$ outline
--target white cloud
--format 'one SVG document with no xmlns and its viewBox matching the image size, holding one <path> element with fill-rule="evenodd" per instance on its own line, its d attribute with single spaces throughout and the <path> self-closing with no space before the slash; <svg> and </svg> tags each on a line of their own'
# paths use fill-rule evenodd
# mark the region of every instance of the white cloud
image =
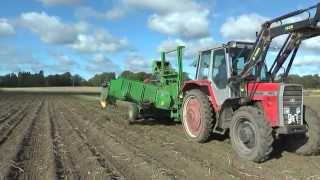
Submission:
<svg viewBox="0 0 320 180">
<path fill-rule="evenodd" d="M 201 8 L 200 4 L 192 0 L 122 0 L 123 4 L 127 6 L 132 7 L 144 9 L 145 8 L 152 9 L 159 12 L 165 13 L 169 12 L 182 11 L 187 11 L 194 10 L 198 8 Z"/>
<path fill-rule="evenodd" d="M 9 23 L 7 19 L 3 18 L 0 18 L 0 36 L 2 36 L 12 34 L 15 32 L 14 27 Z"/>
<path fill-rule="evenodd" d="M 177 46 L 182 45 L 186 47 L 185 50 L 184 57 L 187 59 L 192 59 L 194 60 L 199 52 L 199 51 L 207 49 L 216 47 L 218 44 L 210 37 L 206 37 L 208 38 L 204 38 L 193 40 L 184 41 L 180 39 L 168 39 L 162 42 L 158 48 L 158 51 L 166 51 L 176 49 Z"/>
<path fill-rule="evenodd" d="M 53 73 L 57 73 L 72 72 L 74 69 L 79 67 L 79 64 L 69 56 L 68 55 L 60 54 L 53 54 L 52 56 L 54 60 L 55 61 L 51 64 L 49 64 L 45 65 L 45 69 L 43 69 L 47 72 Z"/>
<path fill-rule="evenodd" d="M 18 49 L 6 46 L 1 45 L 0 48 L 0 69 L 1 71 L 10 72 L 18 72 L 22 70 L 25 71 L 30 71 L 37 72 L 44 68 L 44 64 L 34 57 L 30 50 L 26 49 Z"/>
<path fill-rule="evenodd" d="M 21 21 L 22 25 L 28 28 L 33 32 L 39 35 L 42 41 L 47 42 L 45 43 L 60 44 L 69 44 L 75 42 L 77 39 L 77 34 L 85 30 L 85 26 L 84 23 L 74 24 L 66 24 L 62 23 L 60 18 L 55 16 L 50 16 L 48 15 L 44 12 L 39 13 L 37 12 L 29 12 L 27 13 L 23 13 L 21 16 Z"/>
<path fill-rule="evenodd" d="M 223 37 L 233 40 L 252 41 L 256 40 L 256 32 L 259 31 L 261 26 L 267 19 L 266 17 L 263 17 L 257 14 L 244 14 L 237 17 L 232 17 L 228 18 L 221 28 L 221 33 Z"/>
<path fill-rule="evenodd" d="M 147 60 L 143 57 L 135 52 L 131 52 L 126 58 L 124 62 L 124 68 L 125 70 L 129 70 L 135 72 L 150 72 L 151 70 L 151 65 L 152 61 Z"/>
<path fill-rule="evenodd" d="M 117 19 L 123 16 L 124 16 L 125 12 L 125 11 L 118 7 L 116 7 L 112 9 L 111 10 L 106 12 L 104 15 L 105 18 L 108 19 Z"/>
<path fill-rule="evenodd" d="M 297 56 L 294 62 L 294 64 L 292 69 L 292 73 L 302 75 L 315 74 L 319 74 L 320 76 L 320 56 L 316 54 L 301 54 Z"/>
<path fill-rule="evenodd" d="M 162 15 L 160 14 L 154 14 L 149 18 L 148 23 L 149 28 L 164 34 L 171 35 L 178 35 L 185 38 L 196 38 L 205 37 L 209 35 L 210 34 L 209 27 L 208 14 L 209 16 L 209 10 L 205 10 L 197 12 L 195 11 L 178 12 L 174 12 Z"/>
<path fill-rule="evenodd" d="M 65 45 L 77 51 L 82 52 L 90 53 L 105 52 L 115 52 L 123 49 L 128 46 L 128 42 L 126 38 L 117 38 L 113 36 L 108 32 L 104 30 L 97 30 L 93 27 L 89 28 L 89 24 L 85 22 L 73 23 L 63 23 L 59 17 L 54 16 L 50 16 L 43 12 L 39 13 L 35 12 L 30 12 L 21 14 L 21 21 L 22 25 L 26 27 L 38 35 L 39 35 L 42 41 L 48 43 L 52 44 Z"/>
<path fill-rule="evenodd" d="M 208 17 L 210 12 L 209 9 L 201 5 L 195 1 L 189 0 L 125 0 L 126 4 L 130 7 L 134 7 L 144 9 L 150 9 L 154 11 L 154 14 L 151 15 L 148 20 L 148 25 L 151 29 L 167 35 L 176 35 L 185 38 L 199 38 L 208 36 L 210 33 L 209 22 Z"/>
<path fill-rule="evenodd" d="M 37 0 L 43 3 L 44 5 L 51 6 L 66 5 L 70 5 L 77 4 L 81 2 L 81 0 Z"/>
<path fill-rule="evenodd" d="M 58 54 L 49 54 L 53 62 L 40 60 L 37 56 L 34 56 L 32 49 L 25 48 L 21 49 L 14 47 L 9 47 L 0 45 L 0 70 L 8 73 L 11 72 L 29 71 L 34 72 L 38 72 L 43 69 L 47 73 L 63 73 L 68 71 L 71 72 L 76 68 L 80 65 L 68 55 Z"/>
<path fill-rule="evenodd" d="M 305 49 L 312 51 L 319 51 L 320 49 L 320 37 L 316 37 L 311 39 L 306 40 L 302 43 L 302 47 Z"/>
<path fill-rule="evenodd" d="M 107 11 L 102 13 L 95 10 L 91 8 L 82 8 L 78 10 L 77 15 L 82 17 L 86 16 L 90 16 L 98 18 L 112 19 L 116 19 L 122 17 L 130 11 L 137 10 L 151 10 L 152 14 L 148 19 L 148 24 L 149 28 L 155 31 L 168 35 L 175 35 L 184 38 L 200 38 L 208 36 L 210 34 L 209 19 L 208 19 L 210 12 L 208 8 L 196 1 L 192 0 L 122 0 L 116 4 L 115 4 L 113 8 Z"/>
<path fill-rule="evenodd" d="M 86 65 L 86 70 L 91 71 L 89 72 L 100 73 L 109 71 L 112 72 L 119 72 L 119 67 L 113 61 L 106 57 L 105 56 L 104 54 L 100 53 L 94 55 L 92 60 L 89 61 L 87 67 Z"/>
<path fill-rule="evenodd" d="M 106 12 L 99 12 L 94 9 L 90 7 L 81 7 L 77 9 L 76 8 L 75 15 L 81 18 L 85 18 L 92 17 L 100 19 L 113 20 L 118 19 L 122 17 L 126 14 L 126 10 L 123 9 L 118 7 L 115 7 L 110 10 Z"/>
<path fill-rule="evenodd" d="M 77 38 L 77 41 L 73 43 L 70 47 L 81 52 L 115 52 L 123 49 L 127 47 L 128 43 L 127 39 L 123 38 L 119 39 L 114 37 L 109 33 L 103 30 L 99 30 L 91 34 L 79 34 Z"/>
<path fill-rule="evenodd" d="M 295 63 L 294 61 L 294 65 L 299 66 L 297 67 L 305 66 L 316 67 L 320 69 L 320 57 L 319 55 L 305 55 L 301 57 L 297 57 Z M 319 69 L 319 74 L 320 72 L 320 71 Z"/>
<path fill-rule="evenodd" d="M 173 50 L 177 48 L 177 46 L 186 46 L 186 44 L 183 40 L 179 39 L 168 39 L 164 41 L 159 45 L 158 50 L 158 51 L 162 52 L 160 51 L 168 51 Z"/>
</svg>

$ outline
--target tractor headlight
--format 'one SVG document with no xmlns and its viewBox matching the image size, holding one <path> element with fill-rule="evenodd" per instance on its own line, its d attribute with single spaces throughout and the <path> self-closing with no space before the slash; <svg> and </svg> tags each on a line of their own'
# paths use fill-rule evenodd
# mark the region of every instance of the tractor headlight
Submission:
<svg viewBox="0 0 320 180">
<path fill-rule="evenodd" d="M 300 114 L 301 113 L 301 109 L 302 108 L 298 107 L 296 109 L 296 114 Z"/>
<path fill-rule="evenodd" d="M 286 114 L 290 114 L 290 108 L 288 107 L 284 107 L 284 113 Z"/>
</svg>

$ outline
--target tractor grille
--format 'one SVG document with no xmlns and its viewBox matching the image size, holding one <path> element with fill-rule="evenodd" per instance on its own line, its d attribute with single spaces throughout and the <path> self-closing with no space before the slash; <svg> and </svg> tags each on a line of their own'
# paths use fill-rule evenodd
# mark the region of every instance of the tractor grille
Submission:
<svg viewBox="0 0 320 180">
<path fill-rule="evenodd" d="M 302 125 L 303 123 L 302 118 L 303 120 L 303 90 L 301 86 L 288 85 L 284 87 L 283 96 L 283 115 L 284 125 Z"/>
</svg>

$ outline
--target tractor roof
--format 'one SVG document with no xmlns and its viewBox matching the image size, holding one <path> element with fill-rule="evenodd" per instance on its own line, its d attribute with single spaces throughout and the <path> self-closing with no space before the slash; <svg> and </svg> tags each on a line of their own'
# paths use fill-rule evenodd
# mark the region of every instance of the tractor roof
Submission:
<svg viewBox="0 0 320 180">
<path fill-rule="evenodd" d="M 254 45 L 254 43 L 253 42 L 237 41 L 231 41 L 225 44 L 218 44 L 213 47 L 212 47 L 205 49 L 201 50 L 200 52 L 208 51 L 222 48 L 245 48 L 252 49 Z"/>
</svg>

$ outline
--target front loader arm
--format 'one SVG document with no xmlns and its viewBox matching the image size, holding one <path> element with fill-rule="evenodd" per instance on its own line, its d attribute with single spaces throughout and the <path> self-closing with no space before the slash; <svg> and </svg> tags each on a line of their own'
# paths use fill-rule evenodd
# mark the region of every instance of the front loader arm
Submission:
<svg viewBox="0 0 320 180">
<path fill-rule="evenodd" d="M 271 20 L 264 23 L 255 43 L 248 60 L 238 78 L 240 81 L 244 79 L 251 74 L 253 68 L 258 67 L 258 73 L 256 73 L 255 78 L 259 82 L 260 73 L 262 68 L 265 63 L 265 59 L 268 52 L 270 48 L 270 45 L 273 39 L 279 36 L 288 34 L 288 36 L 286 40 L 280 50 L 278 55 L 269 70 L 270 80 L 273 80 L 278 72 L 291 54 L 291 58 L 286 72 L 287 75 L 290 69 L 293 61 L 302 41 L 310 38 L 315 37 L 320 35 L 320 29 L 319 25 L 320 17 L 320 3 L 316 5 L 305 9 L 292 12 L 286 15 Z M 309 11 L 315 9 L 316 11 L 314 17 L 299 21 L 298 22 L 282 24 L 282 21 L 293 17 Z M 272 26 L 277 23 L 281 23 L 281 25 L 275 26 Z"/>
</svg>

